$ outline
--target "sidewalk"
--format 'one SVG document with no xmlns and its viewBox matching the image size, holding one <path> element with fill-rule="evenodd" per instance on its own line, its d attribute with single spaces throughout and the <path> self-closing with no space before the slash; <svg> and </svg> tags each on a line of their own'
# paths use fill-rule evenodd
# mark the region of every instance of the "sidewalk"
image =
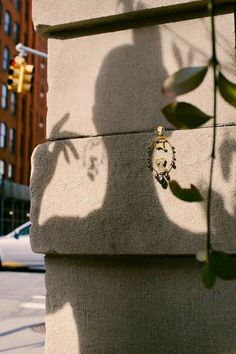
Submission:
<svg viewBox="0 0 236 354">
<path fill-rule="evenodd" d="M 42 317 L 31 317 L 30 322 L 28 318 L 24 319 L 14 318 L 1 321 L 0 344 L 0 353 L 19 354 L 44 354 L 45 330 L 45 326 L 42 322 Z M 4 328 L 4 331 L 1 330 Z"/>
</svg>

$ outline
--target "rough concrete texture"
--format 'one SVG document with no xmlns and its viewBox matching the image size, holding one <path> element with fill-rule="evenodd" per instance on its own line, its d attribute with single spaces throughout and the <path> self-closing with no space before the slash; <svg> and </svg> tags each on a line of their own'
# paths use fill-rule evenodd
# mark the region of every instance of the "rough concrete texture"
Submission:
<svg viewBox="0 0 236 354">
<path fill-rule="evenodd" d="M 163 79 L 181 67 L 207 64 L 210 54 L 210 40 L 209 19 L 197 20 L 88 36 L 62 40 L 49 39 L 49 79 L 47 135 L 53 141 L 40 146 L 34 151 L 31 184 L 31 243 L 34 251 L 49 254 L 46 258 L 47 315 L 46 354 L 234 354 L 236 345 L 235 328 L 235 283 L 218 281 L 214 290 L 206 291 L 201 284 L 200 265 L 192 258 L 178 256 L 192 254 L 206 247 L 206 203 L 190 204 L 179 201 L 167 190 L 163 190 L 147 167 L 147 146 L 153 134 L 149 132 L 160 124 L 170 127 L 161 114 L 161 108 L 169 102 L 160 92 Z M 236 173 L 235 166 L 236 127 L 222 127 L 217 129 L 217 157 L 213 182 L 212 215 L 213 248 L 236 253 L 235 224 L 235 193 Z M 118 1 L 114 0 L 62 1 L 53 2 L 48 0 L 34 0 L 34 25 L 54 25 L 109 16 L 126 12 L 179 3 L 175 0 Z M 177 169 L 170 174 L 184 187 L 194 184 L 201 189 L 203 196 L 207 194 L 212 136 L 212 129 L 206 127 L 190 131 L 174 131 L 168 135 L 177 152 Z M 217 48 L 226 76 L 235 81 L 234 58 L 234 31 L 233 14 L 217 18 Z M 188 96 L 180 98 L 196 105 L 207 113 L 212 114 L 212 78 L 209 72 L 204 83 Z M 233 109 L 219 97 L 219 122 L 235 125 L 235 114 Z"/>
<path fill-rule="evenodd" d="M 211 53 L 210 34 L 210 20 L 202 19 L 145 28 L 108 33 L 66 40 L 49 39 L 49 71 L 48 75 L 49 87 L 48 98 L 47 136 L 53 139 L 73 137 L 80 135 L 95 135 L 108 134 L 116 132 L 127 132 L 151 129 L 155 127 L 157 120 L 165 126 L 170 127 L 169 123 L 163 117 L 161 110 L 169 101 L 161 93 L 162 83 L 166 77 L 183 67 L 207 65 Z M 217 17 L 218 36 L 218 53 L 225 75 L 236 82 L 234 48 L 234 25 L 233 14 Z M 210 70 L 201 86 L 188 95 L 181 96 L 178 100 L 192 103 L 208 114 L 212 115 L 212 74 Z M 218 122 L 223 123 L 235 122 L 235 110 L 219 96 Z M 55 130 L 55 125 L 66 112 L 70 112 L 70 118 L 66 123 L 63 131 Z M 190 28 L 193 34 L 190 41 L 189 36 Z"/>
<path fill-rule="evenodd" d="M 190 3 L 194 0 L 164 0 L 160 1 L 152 0 L 111 0 L 88 0 L 86 1 L 70 0 L 69 7 L 66 1 L 62 0 L 57 0 L 57 12 L 55 12 L 55 4 L 49 0 L 33 0 L 33 21 L 36 28 L 40 25 L 56 25 L 66 23 L 88 20 L 131 12 L 141 10 L 144 8 L 150 9 L 179 4 Z"/>
<path fill-rule="evenodd" d="M 201 280 L 200 265 L 193 259 L 146 257 L 131 258 L 125 257 L 117 258 L 46 257 L 47 314 L 46 319 L 46 354 L 178 354 L 235 354 L 236 340 L 236 323 L 235 300 L 236 282 L 225 282 L 217 280 L 216 285 L 211 291 L 204 289 Z"/>
<path fill-rule="evenodd" d="M 175 198 L 169 190 L 163 190 L 147 167 L 147 147 L 153 133 L 139 133 L 102 137 L 65 140 L 43 144 L 36 149 L 33 156 L 33 171 L 31 181 L 31 218 L 32 222 L 31 237 L 33 251 L 49 254 L 188 254 L 193 254 L 203 248 L 206 232 L 206 203 L 186 203 Z M 235 166 L 236 127 L 222 127 L 217 129 L 217 157 L 213 185 L 212 227 L 213 231 L 214 247 L 231 252 L 236 252 L 235 225 L 235 189 L 236 181 Z M 199 187 L 205 197 L 208 185 L 212 136 L 212 128 L 203 128 L 197 130 L 175 131 L 168 135 L 177 152 L 177 169 L 171 172 L 171 178 L 177 180 L 183 188 L 188 188 L 191 183 Z M 63 130 L 63 125 L 68 117 L 64 117 L 58 124 Z"/>
</svg>

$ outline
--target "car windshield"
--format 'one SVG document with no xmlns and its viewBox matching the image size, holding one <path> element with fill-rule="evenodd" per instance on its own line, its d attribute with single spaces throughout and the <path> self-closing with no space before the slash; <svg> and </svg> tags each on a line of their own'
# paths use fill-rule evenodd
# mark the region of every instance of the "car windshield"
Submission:
<svg viewBox="0 0 236 354">
<path fill-rule="evenodd" d="M 30 225 L 27 226 L 19 231 L 17 233 L 18 236 L 22 236 L 29 235 L 30 227 Z"/>
<path fill-rule="evenodd" d="M 30 228 L 32 223 L 28 222 L 26 223 L 20 227 L 17 228 L 11 232 L 7 235 L 5 236 L 11 237 L 20 236 L 29 235 Z"/>
</svg>

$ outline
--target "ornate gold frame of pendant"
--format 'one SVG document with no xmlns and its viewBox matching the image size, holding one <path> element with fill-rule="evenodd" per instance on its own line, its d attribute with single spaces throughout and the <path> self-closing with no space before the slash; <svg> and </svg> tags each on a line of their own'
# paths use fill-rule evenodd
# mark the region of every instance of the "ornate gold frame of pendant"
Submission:
<svg viewBox="0 0 236 354">
<path fill-rule="evenodd" d="M 163 135 L 165 130 L 162 126 L 158 126 L 155 130 L 155 136 L 148 148 L 148 166 L 150 170 L 154 173 L 155 178 L 161 185 L 165 190 L 168 186 L 168 182 L 170 178 L 169 174 L 171 170 L 176 168 L 176 153 L 175 149 L 164 135 Z M 167 155 L 171 155 L 168 160 Z"/>
</svg>

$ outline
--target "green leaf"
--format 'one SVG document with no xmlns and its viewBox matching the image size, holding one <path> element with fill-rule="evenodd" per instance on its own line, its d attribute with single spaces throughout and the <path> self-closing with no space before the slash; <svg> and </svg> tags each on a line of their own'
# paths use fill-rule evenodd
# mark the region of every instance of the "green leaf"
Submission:
<svg viewBox="0 0 236 354">
<path fill-rule="evenodd" d="M 217 251 L 212 251 L 209 256 L 209 260 L 214 271 L 217 276 L 222 279 L 227 280 L 231 280 L 236 279 L 236 263 L 234 259 L 227 254 L 223 252 Z"/>
<path fill-rule="evenodd" d="M 169 77 L 165 80 L 162 88 L 162 92 L 167 96 L 171 97 L 187 93 L 193 90 L 199 86 L 203 80 L 207 72 L 208 68 L 207 66 L 204 66 L 200 67 L 191 67 L 182 69 L 178 71 L 174 74 Z"/>
<path fill-rule="evenodd" d="M 196 128 L 205 123 L 211 118 L 209 115 L 207 115 L 194 106 L 190 104 L 183 102 L 174 102 L 162 108 L 162 111 L 168 121 L 173 125 L 178 128 L 185 129 L 189 129 Z"/>
<path fill-rule="evenodd" d="M 191 184 L 191 188 L 189 189 L 185 189 L 181 188 L 179 184 L 174 180 L 173 180 L 169 182 L 169 185 L 172 192 L 178 199 L 189 202 L 198 202 L 203 201 L 203 198 L 198 190 L 195 186 Z"/>
<path fill-rule="evenodd" d="M 219 90 L 221 95 L 227 102 L 235 107 L 236 107 L 236 84 L 233 83 L 227 80 L 221 72 L 219 74 L 219 82 L 218 80 Z"/>
<path fill-rule="evenodd" d="M 202 270 L 202 278 L 204 285 L 207 289 L 211 289 L 214 285 L 216 280 L 216 276 L 212 267 L 210 263 L 208 262 L 206 262 L 203 267 Z"/>
</svg>

